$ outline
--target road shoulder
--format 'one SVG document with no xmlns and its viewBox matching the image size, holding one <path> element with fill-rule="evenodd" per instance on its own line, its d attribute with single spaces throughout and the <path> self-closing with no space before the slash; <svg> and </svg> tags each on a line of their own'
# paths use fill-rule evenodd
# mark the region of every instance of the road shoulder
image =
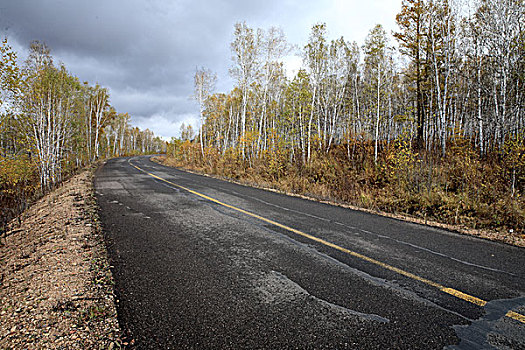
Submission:
<svg viewBox="0 0 525 350">
<path fill-rule="evenodd" d="M 112 276 L 110 271 L 103 236 L 98 221 L 92 183 L 94 169 L 89 169 L 73 177 L 56 190 L 48 194 L 23 213 L 19 221 L 12 222 L 9 230 L 1 240 L 0 249 L 0 266 L 1 270 L 0 299 L 2 304 L 0 330 L 0 348 L 78 349 L 111 348 L 120 345 L 119 330 L 114 301 Z"/>
</svg>

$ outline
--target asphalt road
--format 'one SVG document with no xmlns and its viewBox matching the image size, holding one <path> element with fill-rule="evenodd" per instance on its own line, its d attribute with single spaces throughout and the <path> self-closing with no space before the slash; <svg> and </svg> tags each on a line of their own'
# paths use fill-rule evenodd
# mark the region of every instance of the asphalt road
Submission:
<svg viewBox="0 0 525 350">
<path fill-rule="evenodd" d="M 165 167 L 150 161 L 148 157 L 110 159 L 96 174 L 95 187 L 116 285 L 119 320 L 128 338 L 140 349 L 404 349 L 525 349 L 525 249 L 487 241 L 436 229 L 230 183 Z"/>
</svg>

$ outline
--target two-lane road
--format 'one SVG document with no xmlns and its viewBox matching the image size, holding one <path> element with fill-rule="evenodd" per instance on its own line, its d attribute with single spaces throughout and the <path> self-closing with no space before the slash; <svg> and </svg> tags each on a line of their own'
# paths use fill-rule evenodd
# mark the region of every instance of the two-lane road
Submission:
<svg viewBox="0 0 525 350">
<path fill-rule="evenodd" d="M 239 185 L 162 166 L 150 161 L 148 157 L 112 159 L 97 172 L 95 183 L 102 222 L 105 231 L 116 284 L 119 318 L 122 326 L 139 348 L 173 349 L 307 349 L 379 348 L 426 349 L 456 348 L 467 349 L 492 348 L 525 348 L 525 249 L 487 241 L 427 227 Z"/>
</svg>

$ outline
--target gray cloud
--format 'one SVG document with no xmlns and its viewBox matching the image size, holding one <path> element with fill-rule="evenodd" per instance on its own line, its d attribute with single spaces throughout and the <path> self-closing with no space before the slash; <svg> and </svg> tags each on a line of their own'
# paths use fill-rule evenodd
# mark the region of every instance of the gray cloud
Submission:
<svg viewBox="0 0 525 350">
<path fill-rule="evenodd" d="M 345 1 L 360 4 L 355 0 L 303 1 L 285 0 L 250 1 L 168 0 L 93 0 L 89 1 L 57 0 L 2 0 L 0 4 L 0 30 L 15 48 L 27 47 L 31 40 L 45 41 L 56 60 L 64 62 L 67 68 L 82 80 L 97 83 L 110 89 L 113 104 L 119 112 L 129 112 L 134 122 L 145 129 L 151 120 L 151 128 L 156 134 L 166 137 L 173 136 L 179 132 L 175 128 L 184 122 L 196 123 L 197 106 L 189 98 L 193 89 L 193 74 L 197 66 L 205 66 L 218 73 L 219 79 L 218 90 L 229 90 L 232 82 L 228 75 L 231 55 L 229 45 L 231 41 L 234 22 L 246 20 L 251 27 L 282 26 L 291 42 L 303 45 L 307 39 L 310 25 L 318 21 L 327 21 L 330 29 L 332 18 L 345 18 L 347 14 L 335 12 Z M 380 0 L 385 4 L 391 0 Z M 367 30 L 373 26 L 367 23 Z M 346 33 L 334 33 L 338 36 Z"/>
</svg>

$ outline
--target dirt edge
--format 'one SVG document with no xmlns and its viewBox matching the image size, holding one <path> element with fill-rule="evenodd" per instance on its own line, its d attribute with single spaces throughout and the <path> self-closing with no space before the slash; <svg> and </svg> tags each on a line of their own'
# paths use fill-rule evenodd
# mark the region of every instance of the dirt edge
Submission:
<svg viewBox="0 0 525 350">
<path fill-rule="evenodd" d="M 95 165 L 68 180 L 55 190 L 36 202 L 17 219 L 11 222 L 8 230 L 0 242 L 0 297 L 1 303 L 0 348 L 19 349 L 113 349 L 122 347 L 113 291 L 113 281 L 102 230 L 99 222 L 94 193 L 93 181 Z"/>
</svg>

